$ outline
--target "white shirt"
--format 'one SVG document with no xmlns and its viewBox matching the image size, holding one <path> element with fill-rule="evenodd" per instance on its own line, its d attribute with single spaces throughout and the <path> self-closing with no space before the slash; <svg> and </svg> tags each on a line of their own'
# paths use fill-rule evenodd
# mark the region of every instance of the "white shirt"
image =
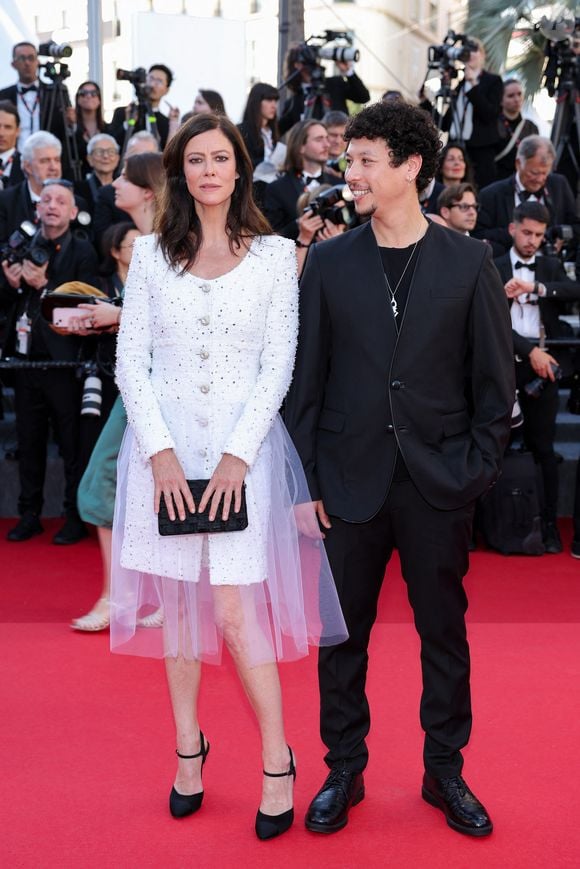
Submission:
<svg viewBox="0 0 580 869">
<path fill-rule="evenodd" d="M 13 160 L 11 159 L 16 152 L 16 148 L 12 148 L 4 152 L 0 153 L 0 177 L 5 178 L 9 178 L 11 172 Z"/>
<path fill-rule="evenodd" d="M 521 336 L 539 341 L 541 321 L 539 305 L 537 303 L 538 297 L 535 293 L 528 294 L 527 293 L 514 298 L 510 310 L 512 328 Z M 513 246 L 510 251 L 510 259 L 514 277 L 518 277 L 523 281 L 536 281 L 535 272 L 530 269 L 524 268 L 514 269 L 515 263 L 519 261 L 528 264 L 533 264 L 537 261 L 535 256 L 526 261 L 518 255 Z"/>
<path fill-rule="evenodd" d="M 515 182 L 515 190 L 514 203 L 515 207 L 519 206 L 522 201 L 520 198 L 519 193 L 525 189 L 525 188 L 521 181 L 518 173 L 516 173 Z M 536 194 L 532 193 L 525 201 L 534 202 L 540 202 L 541 204 L 545 204 L 543 196 L 538 197 Z"/>
<path fill-rule="evenodd" d="M 21 153 L 23 146 L 30 135 L 40 130 L 40 83 L 38 79 L 30 85 L 25 85 L 17 84 L 17 107 L 20 118 L 20 134 L 18 140 L 18 148 Z M 20 88 L 32 86 L 36 86 L 37 90 L 23 94 Z"/>
</svg>

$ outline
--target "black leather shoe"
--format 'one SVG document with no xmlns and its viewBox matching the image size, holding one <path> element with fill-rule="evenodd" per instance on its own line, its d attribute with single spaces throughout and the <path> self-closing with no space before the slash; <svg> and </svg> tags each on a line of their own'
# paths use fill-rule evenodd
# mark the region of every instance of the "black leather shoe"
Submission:
<svg viewBox="0 0 580 869">
<path fill-rule="evenodd" d="M 6 539 L 11 542 L 22 542 L 28 540 L 34 536 L 42 533 L 44 529 L 37 515 L 30 513 L 25 513 L 17 524 L 7 534 Z"/>
<path fill-rule="evenodd" d="M 425 801 L 443 811 L 446 817 L 447 823 L 452 829 L 468 835 L 482 837 L 490 834 L 493 829 L 493 825 L 485 808 L 470 790 L 462 777 L 458 776 L 450 778 L 434 778 L 425 772 L 423 780 L 422 796 Z"/>
<path fill-rule="evenodd" d="M 545 548 L 545 552 L 548 554 L 558 554 L 563 551 L 563 547 L 558 529 L 555 523 L 546 523 L 543 532 L 543 540 Z"/>
<path fill-rule="evenodd" d="M 87 537 L 89 533 L 79 516 L 71 515 L 66 518 L 64 525 L 53 537 L 52 542 L 57 545 L 67 545 L 74 544 Z"/>
<path fill-rule="evenodd" d="M 343 765 L 333 767 L 322 787 L 312 801 L 306 814 L 305 823 L 307 829 L 314 832 L 329 833 L 335 832 L 345 827 L 348 821 L 348 814 L 351 807 L 356 805 L 364 799 L 365 793 L 363 774 L 350 771 Z"/>
</svg>

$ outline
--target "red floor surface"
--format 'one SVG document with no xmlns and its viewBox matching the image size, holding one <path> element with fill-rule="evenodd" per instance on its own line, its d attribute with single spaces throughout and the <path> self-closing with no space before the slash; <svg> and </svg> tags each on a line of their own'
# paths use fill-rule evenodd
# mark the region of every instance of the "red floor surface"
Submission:
<svg viewBox="0 0 580 869">
<path fill-rule="evenodd" d="M 417 644 L 399 571 L 394 564 L 383 592 L 378 620 L 372 639 L 369 693 L 373 714 L 366 800 L 352 811 L 348 828 L 331 837 L 308 834 L 301 822 L 306 806 L 325 775 L 317 729 L 318 706 L 314 657 L 282 668 L 288 736 L 297 754 L 296 823 L 289 833 L 274 842 L 259 843 L 252 832 L 260 785 L 259 745 L 255 726 L 230 664 L 205 669 L 201 698 L 203 728 L 213 746 L 204 771 L 205 801 L 199 815 L 177 822 L 168 815 L 167 800 L 174 772 L 173 731 L 161 663 L 108 654 L 108 635 L 78 635 L 67 629 L 68 619 L 86 610 L 98 593 L 99 553 L 94 539 L 67 549 L 52 547 L 48 533 L 22 546 L 0 543 L 0 677 L 4 703 L 0 723 L 0 865 L 8 867 L 170 867 L 355 867 L 525 869 L 580 866 L 577 783 L 580 695 L 580 564 L 566 554 L 526 559 L 475 552 L 467 581 L 473 669 L 474 731 L 466 756 L 465 776 L 492 813 L 496 828 L 490 839 L 474 840 L 451 832 L 440 813 L 420 800 L 422 734 L 418 722 L 419 669 Z M 0 522 L 2 542 L 9 523 Z"/>
</svg>

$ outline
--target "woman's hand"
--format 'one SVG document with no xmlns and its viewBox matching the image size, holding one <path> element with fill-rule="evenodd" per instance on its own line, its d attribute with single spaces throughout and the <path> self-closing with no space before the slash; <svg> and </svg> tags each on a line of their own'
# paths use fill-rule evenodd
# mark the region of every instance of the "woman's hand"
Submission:
<svg viewBox="0 0 580 869">
<path fill-rule="evenodd" d="M 191 513 L 195 513 L 195 506 L 192 494 L 187 484 L 183 470 L 173 450 L 169 448 L 152 455 L 151 460 L 155 488 L 154 493 L 154 513 L 159 513 L 161 495 L 163 495 L 168 510 L 169 520 L 174 521 L 177 514 L 182 522 L 186 517 L 185 507 Z"/>
<path fill-rule="evenodd" d="M 317 240 L 326 240 L 341 234 L 345 232 L 346 228 L 345 224 L 335 224 L 327 220 L 324 220 L 324 224 L 317 234 Z"/>
<path fill-rule="evenodd" d="M 238 513 L 241 507 L 242 493 L 242 486 L 247 470 L 247 465 L 243 460 L 226 452 L 222 457 L 212 476 L 199 504 L 199 512 L 203 513 L 211 499 L 209 518 L 212 522 L 216 517 L 220 502 L 223 496 L 222 520 L 228 520 L 233 497 L 234 503 L 234 512 Z"/>
<path fill-rule="evenodd" d="M 302 244 L 307 245 L 312 243 L 318 230 L 322 229 L 324 222 L 320 216 L 308 210 L 297 219 L 298 229 L 299 227 L 298 239 Z"/>
<path fill-rule="evenodd" d="M 121 316 L 121 308 L 108 302 L 101 300 L 97 300 L 95 304 L 81 303 L 76 307 L 83 312 L 85 311 L 89 312 L 88 317 L 84 315 L 84 319 L 88 319 L 90 323 L 88 327 L 96 330 L 100 330 L 114 328 L 118 328 Z"/>
</svg>

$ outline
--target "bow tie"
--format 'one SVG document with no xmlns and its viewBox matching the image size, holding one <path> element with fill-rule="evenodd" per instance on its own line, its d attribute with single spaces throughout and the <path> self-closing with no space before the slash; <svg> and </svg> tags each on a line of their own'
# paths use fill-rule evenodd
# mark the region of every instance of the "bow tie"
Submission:
<svg viewBox="0 0 580 869">
<path fill-rule="evenodd" d="M 30 92 L 38 92 L 38 88 L 35 84 L 28 86 L 22 86 L 19 90 L 19 94 L 23 95 Z"/>
<path fill-rule="evenodd" d="M 536 267 L 536 263 L 535 262 L 529 263 L 524 263 L 520 261 L 516 261 L 514 265 L 514 269 L 516 270 L 521 268 L 525 268 L 531 270 L 531 271 L 535 271 Z"/>
<path fill-rule="evenodd" d="M 544 189 L 543 187 L 538 190 L 531 192 L 524 189 L 518 192 L 518 194 L 520 201 L 524 202 L 528 200 L 531 196 L 535 196 L 539 200 L 543 198 L 544 194 Z"/>
<path fill-rule="evenodd" d="M 314 181 L 319 184 L 320 184 L 320 176 L 312 176 L 304 174 L 303 173 L 302 178 L 303 182 L 305 186 L 307 186 L 313 181 Z"/>
</svg>

